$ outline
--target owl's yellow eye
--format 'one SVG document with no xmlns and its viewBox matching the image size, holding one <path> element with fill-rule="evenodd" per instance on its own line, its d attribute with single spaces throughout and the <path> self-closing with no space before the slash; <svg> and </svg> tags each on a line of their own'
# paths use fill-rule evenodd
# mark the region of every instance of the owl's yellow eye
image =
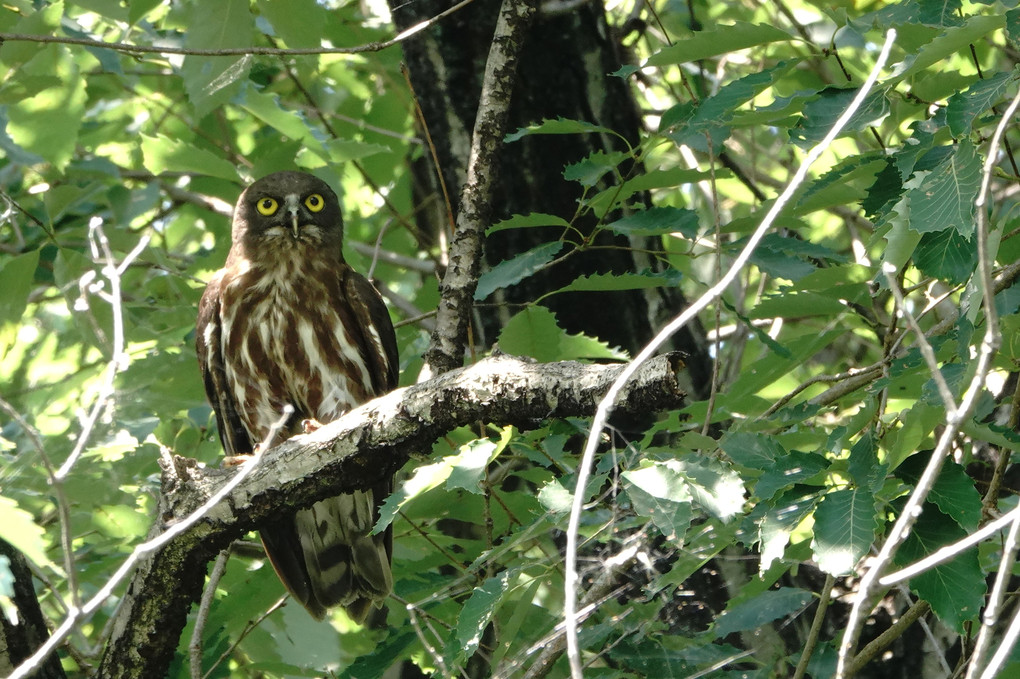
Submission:
<svg viewBox="0 0 1020 679">
<path fill-rule="evenodd" d="M 259 213 L 265 216 L 271 216 L 278 210 L 278 202 L 272 198 L 265 197 L 258 200 L 256 204 L 256 207 Z"/>
<path fill-rule="evenodd" d="M 323 197 L 319 194 L 311 194 L 305 198 L 304 203 L 307 208 L 313 213 L 321 211 L 325 205 Z"/>
</svg>

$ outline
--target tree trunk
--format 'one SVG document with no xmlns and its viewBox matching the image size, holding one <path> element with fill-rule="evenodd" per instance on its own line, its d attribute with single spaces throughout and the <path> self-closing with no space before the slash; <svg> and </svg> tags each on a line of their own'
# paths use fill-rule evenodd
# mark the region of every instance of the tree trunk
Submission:
<svg viewBox="0 0 1020 679">
<path fill-rule="evenodd" d="M 534 21 L 522 57 L 510 112 L 510 130 L 558 117 L 591 122 L 616 131 L 635 147 L 639 141 L 640 119 L 626 80 L 608 74 L 620 69 L 621 60 L 601 3 L 590 1 L 558 14 L 540 13 Z M 402 44 L 410 74 L 449 194 L 455 197 L 463 182 L 482 77 L 500 1 L 479 0 Z M 574 221 L 582 187 L 563 178 L 564 167 L 597 152 L 626 151 L 626 144 L 616 136 L 591 134 L 529 136 L 504 146 L 503 168 L 493 206 L 493 223 L 515 214 L 542 212 L 572 221 L 584 234 L 590 234 L 596 222 L 591 215 Z M 556 314 L 561 326 L 570 333 L 582 332 L 635 353 L 667 318 L 684 306 L 679 290 L 659 290 L 559 294 L 542 302 Z M 502 291 L 498 314 L 483 307 L 475 327 L 477 345 L 484 349 L 491 345 L 503 323 L 520 305 L 567 284 L 584 274 L 632 271 L 655 267 L 655 263 L 629 247 L 649 245 L 602 233 L 593 244 L 619 246 L 613 249 L 587 249 Z M 560 235 L 553 229 L 522 229 L 497 232 L 486 239 L 486 262 L 492 266 Z M 693 395 L 706 393 L 712 367 L 701 328 L 694 327 L 677 337 L 673 347 L 687 353 Z M 442 2 L 427 0 L 414 3 L 391 2 L 394 21 L 401 31 L 442 11 Z M 433 167 L 417 175 L 431 184 L 427 191 L 442 196 Z M 624 173 L 641 172 L 641 168 L 623 166 Z"/>
</svg>

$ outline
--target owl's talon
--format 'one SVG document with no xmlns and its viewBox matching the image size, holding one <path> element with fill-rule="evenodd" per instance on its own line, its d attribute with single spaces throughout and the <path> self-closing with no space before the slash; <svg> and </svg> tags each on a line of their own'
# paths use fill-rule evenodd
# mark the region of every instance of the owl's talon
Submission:
<svg viewBox="0 0 1020 679">
<path fill-rule="evenodd" d="M 323 425 L 314 419 L 310 418 L 302 420 L 301 424 L 302 428 L 304 434 L 310 434 L 316 431 L 323 426 Z"/>
<path fill-rule="evenodd" d="M 228 468 L 238 466 L 244 464 L 254 457 L 254 452 L 253 454 L 231 455 L 225 456 L 222 462 L 222 468 Z"/>
</svg>

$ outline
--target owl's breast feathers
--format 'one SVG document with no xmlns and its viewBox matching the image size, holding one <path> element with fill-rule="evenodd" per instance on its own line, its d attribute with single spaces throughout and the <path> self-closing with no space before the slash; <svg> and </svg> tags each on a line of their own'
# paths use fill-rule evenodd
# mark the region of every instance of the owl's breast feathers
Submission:
<svg viewBox="0 0 1020 679">
<path fill-rule="evenodd" d="M 334 271 L 311 265 L 283 272 L 256 266 L 246 267 L 233 275 L 228 271 L 222 287 L 221 316 L 224 353 L 236 358 L 227 365 L 227 378 L 247 429 L 261 439 L 279 418 L 285 404 L 294 406 L 296 420 L 311 418 L 326 423 L 391 387 L 370 369 L 372 354 L 388 362 L 385 352 L 374 342 L 373 333 L 358 323 L 357 303 L 348 292 L 351 277 L 361 278 L 341 262 Z"/>
</svg>

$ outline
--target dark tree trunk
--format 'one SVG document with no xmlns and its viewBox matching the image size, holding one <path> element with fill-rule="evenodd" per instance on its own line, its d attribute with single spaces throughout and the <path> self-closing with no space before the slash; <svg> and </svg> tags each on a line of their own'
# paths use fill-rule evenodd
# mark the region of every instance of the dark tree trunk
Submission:
<svg viewBox="0 0 1020 679">
<path fill-rule="evenodd" d="M 534 21 L 520 62 L 517 87 L 511 100 L 510 130 L 557 117 L 591 122 L 616 131 L 637 146 L 641 122 L 626 80 L 609 74 L 621 68 L 618 50 L 600 2 L 588 2 L 558 14 L 539 14 Z M 500 0 L 478 0 L 403 44 L 412 82 L 435 146 L 443 176 L 453 201 L 464 182 L 467 157 L 484 68 Z M 492 212 L 494 223 L 513 214 L 543 212 L 573 220 L 581 194 L 580 184 L 563 179 L 564 167 L 598 151 L 626 150 L 624 142 L 611 134 L 533 135 L 505 146 L 502 170 Z M 684 301 L 677 290 L 564 293 L 542 302 L 556 314 L 562 327 L 572 333 L 582 332 L 634 352 L 647 342 L 665 319 L 681 309 Z M 485 307 L 478 317 L 476 343 L 486 349 L 518 304 L 526 303 L 585 274 L 611 272 L 620 273 L 654 267 L 654 262 L 628 248 L 629 240 L 602 233 L 595 244 L 621 246 L 614 249 L 588 249 L 497 294 L 504 303 L 498 314 Z M 487 264 L 492 265 L 561 235 L 554 228 L 498 231 L 485 243 Z M 673 347 L 688 353 L 693 395 L 706 393 L 711 369 L 702 331 L 697 326 L 677 337 Z M 391 6 L 398 29 L 407 28 L 444 10 L 447 3 L 433 0 L 410 3 L 393 1 Z M 418 175 L 432 184 L 427 190 L 441 196 L 431 165 Z M 595 224 L 591 216 L 574 222 L 582 232 L 590 233 Z M 625 173 L 640 173 L 641 167 L 622 167 Z"/>
<path fill-rule="evenodd" d="M 30 656 L 49 636 L 33 585 L 32 575 L 25 557 L 6 541 L 0 540 L 0 558 L 6 558 L 6 565 L 13 577 L 13 595 L 10 600 L 17 612 L 17 620 L 13 621 L 0 612 L 0 671 L 6 675 Z M 57 655 L 53 654 L 44 662 L 33 676 L 39 679 L 67 679 Z"/>
</svg>

